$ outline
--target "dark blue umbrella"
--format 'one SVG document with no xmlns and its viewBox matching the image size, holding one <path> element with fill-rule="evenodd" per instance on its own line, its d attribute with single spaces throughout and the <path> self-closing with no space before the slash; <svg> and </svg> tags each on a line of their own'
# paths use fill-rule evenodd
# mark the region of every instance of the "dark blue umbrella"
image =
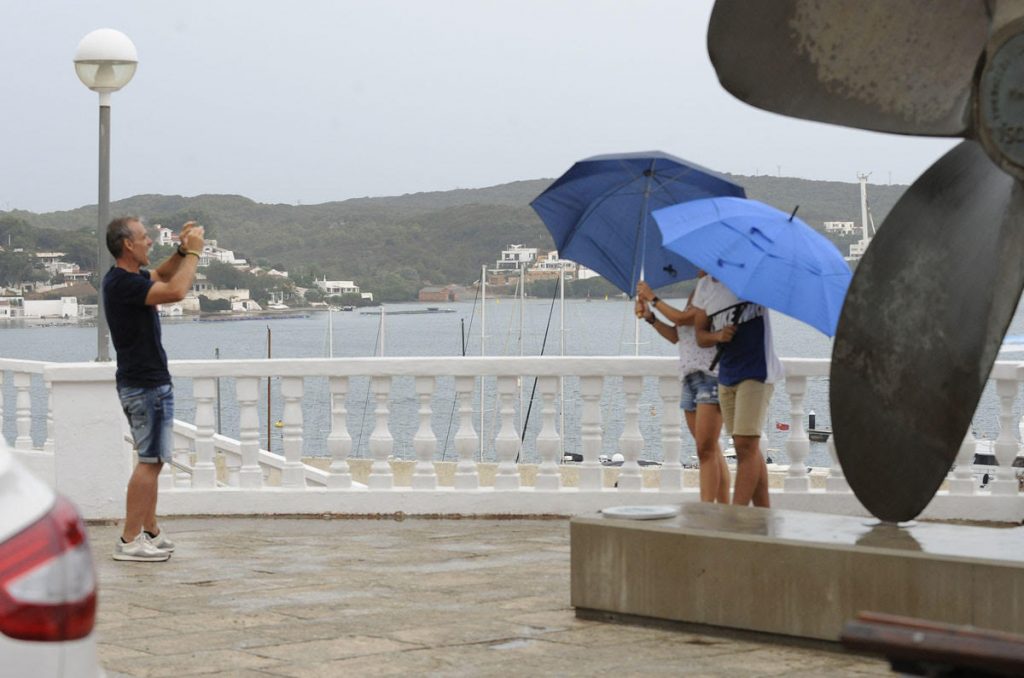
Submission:
<svg viewBox="0 0 1024 678">
<path fill-rule="evenodd" d="M 799 219 L 755 200 L 727 197 L 694 201 L 654 211 L 653 215 L 661 231 L 664 247 L 685 257 L 723 283 L 738 297 L 781 312 L 811 325 L 833 337 L 852 274 L 848 265 L 834 244 Z"/>
<path fill-rule="evenodd" d="M 650 214 L 652 210 L 692 200 L 726 195 L 744 197 L 743 188 L 700 166 L 661 152 L 645 152 L 597 156 L 579 161 L 530 204 L 552 234 L 560 257 L 582 264 L 596 271 L 621 290 L 632 296 L 641 278 L 654 288 L 695 277 L 696 268 L 683 257 L 662 248 L 660 235 Z"/>
</svg>

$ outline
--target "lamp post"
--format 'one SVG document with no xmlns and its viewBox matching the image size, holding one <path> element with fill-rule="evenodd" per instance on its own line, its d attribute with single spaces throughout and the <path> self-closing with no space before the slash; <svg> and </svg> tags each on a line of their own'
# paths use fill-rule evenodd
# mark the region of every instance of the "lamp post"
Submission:
<svg viewBox="0 0 1024 678">
<path fill-rule="evenodd" d="M 105 228 L 109 221 L 110 127 L 110 105 L 111 93 L 119 90 L 131 80 L 137 67 L 137 54 L 135 46 L 127 36 L 117 30 L 104 28 L 91 32 L 80 41 L 75 53 L 74 62 L 77 76 L 89 89 L 99 93 L 99 183 L 96 272 L 100 280 L 110 261 L 105 242 Z M 102 290 L 99 290 L 97 317 L 97 361 L 109 361 L 109 331 L 104 312 Z"/>
</svg>

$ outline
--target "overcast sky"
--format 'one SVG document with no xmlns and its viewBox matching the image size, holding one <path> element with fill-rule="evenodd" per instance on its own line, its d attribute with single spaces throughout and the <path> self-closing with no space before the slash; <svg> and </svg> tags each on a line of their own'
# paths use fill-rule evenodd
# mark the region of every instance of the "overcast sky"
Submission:
<svg viewBox="0 0 1024 678">
<path fill-rule="evenodd" d="M 721 89 L 706 54 L 705 38 L 711 0 L 279 0 L 177 0 L 163 3 L 113 0 L 7 0 L 0 7 L 4 38 L 0 43 L 0 209 L 63 210 L 97 202 L 98 96 L 79 83 L 71 61 L 80 38 L 98 27 L 116 28 L 127 34 L 138 48 L 139 66 L 133 82 L 112 97 L 112 199 L 144 193 L 179 194 L 232 193 L 262 202 L 310 204 L 357 197 L 488 186 L 516 180 L 558 176 L 579 158 L 608 152 L 663 150 L 725 172 L 855 181 L 857 172 L 872 171 L 872 183 L 910 183 L 954 141 L 881 135 L 784 118 L 740 103 Z"/>
</svg>

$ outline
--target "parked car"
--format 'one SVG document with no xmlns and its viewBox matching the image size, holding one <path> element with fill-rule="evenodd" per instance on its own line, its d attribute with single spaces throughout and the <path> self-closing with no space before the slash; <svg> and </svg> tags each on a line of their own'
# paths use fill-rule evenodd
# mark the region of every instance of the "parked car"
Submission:
<svg viewBox="0 0 1024 678">
<path fill-rule="evenodd" d="M 8 447 L 0 440 L 0 676 L 42 678 L 95 678 L 105 675 L 98 663 L 94 629 L 97 595 L 95 571 L 84 524 L 76 508 L 26 469 L 11 453 Z"/>
</svg>

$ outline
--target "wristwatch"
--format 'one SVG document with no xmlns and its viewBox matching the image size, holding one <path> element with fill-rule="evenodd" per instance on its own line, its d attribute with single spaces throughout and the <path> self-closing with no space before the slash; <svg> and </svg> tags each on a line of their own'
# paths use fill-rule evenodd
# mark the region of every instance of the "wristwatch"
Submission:
<svg viewBox="0 0 1024 678">
<path fill-rule="evenodd" d="M 652 313 L 649 317 L 645 317 L 645 321 L 649 324 L 654 325 L 657 323 L 657 319 L 655 315 Z"/>
<path fill-rule="evenodd" d="M 183 245 L 179 244 L 177 248 L 177 255 L 183 258 L 187 256 L 187 252 L 183 247 Z"/>
</svg>

